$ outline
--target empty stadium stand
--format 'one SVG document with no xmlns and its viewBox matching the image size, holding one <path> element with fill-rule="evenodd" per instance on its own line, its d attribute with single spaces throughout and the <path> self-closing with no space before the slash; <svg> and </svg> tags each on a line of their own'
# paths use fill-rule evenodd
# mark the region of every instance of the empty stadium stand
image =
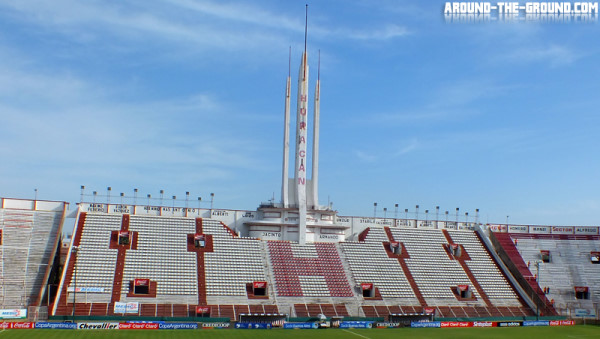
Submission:
<svg viewBox="0 0 600 339">
<path fill-rule="evenodd" d="M 462 306 L 465 304 L 457 299 L 452 289 L 457 286 L 462 285 L 472 286 L 473 284 L 459 263 L 455 260 L 450 259 L 444 247 L 448 242 L 440 230 L 402 229 L 391 229 L 395 240 L 403 243 L 410 256 L 406 261 L 408 267 L 411 272 L 415 282 L 420 289 L 428 305 L 433 306 Z M 474 300 L 469 303 L 481 306 L 486 306 L 477 291 L 473 289 Z"/>
<path fill-rule="evenodd" d="M 249 312 L 249 307 L 276 312 L 276 305 L 269 305 L 268 295 L 263 300 L 255 301 L 261 305 L 252 304 L 247 295 L 247 285 L 257 281 L 267 281 L 262 244 L 258 239 L 241 238 L 220 222 L 208 219 L 161 216 L 140 216 L 136 215 L 80 212 L 72 246 L 78 250 L 71 252 L 64 272 L 61 292 L 55 304 L 54 315 L 70 315 L 73 311 L 73 300 L 76 296 L 75 315 L 113 315 L 114 302 L 136 302 L 140 304 L 138 315 L 156 317 L 195 316 L 195 305 L 210 305 L 215 314 L 234 317 L 240 314 Z M 206 234 L 210 240 L 210 249 L 190 251 L 189 237 L 198 233 Z M 149 280 L 149 294 L 132 293 L 132 288 L 136 280 Z M 126 245 L 119 244 L 115 238 L 120 232 L 130 232 L 132 241 Z M 244 302 L 248 304 L 237 307 L 237 312 L 233 305 Z"/>
<path fill-rule="evenodd" d="M 547 312 L 555 311 L 563 315 L 571 315 L 575 309 L 594 310 L 600 299 L 600 266 L 591 262 L 590 253 L 600 251 L 600 235 L 548 234 L 493 233 L 496 239 L 525 280 L 540 297 L 548 308 Z M 588 294 L 586 299 L 577 298 L 575 287 L 587 288 Z M 549 251 L 550 258 L 548 263 L 542 260 L 542 251 Z M 539 265 L 539 276 L 537 276 L 537 265 Z"/>
<path fill-rule="evenodd" d="M 4 308 L 24 308 L 30 306 L 39 306 L 42 302 L 47 287 L 46 283 L 58 248 L 61 230 L 68 203 L 61 202 L 25 200 L 2 198 L 2 208 L 0 208 L 0 229 L 2 236 L 2 240 L 0 244 L 0 305 Z"/>
<path fill-rule="evenodd" d="M 359 241 L 299 244 L 294 242 L 240 237 L 220 221 L 204 218 L 95 212 L 79 212 L 72 246 L 78 250 L 70 253 L 64 272 L 60 294 L 55 302 L 53 315 L 70 316 L 73 311 L 73 302 L 76 294 L 75 314 L 81 316 L 113 316 L 116 302 L 139 303 L 138 311 L 128 315 L 148 317 L 185 317 L 206 316 L 239 320 L 241 315 L 286 313 L 298 317 L 314 317 L 322 314 L 329 317 L 359 316 L 388 318 L 392 315 L 434 313 L 437 317 L 458 318 L 519 317 L 533 315 L 494 258 L 477 232 L 466 230 L 444 230 L 428 228 L 369 227 L 358 236 Z M 264 293 L 254 295 L 255 286 Z M 362 290 L 373 287 L 373 293 Z M 145 288 L 138 291 L 138 283 Z"/>
<path fill-rule="evenodd" d="M 268 246 L 270 261 L 273 269 L 275 286 L 278 296 L 299 297 L 303 296 L 312 297 L 324 296 L 337 297 L 350 297 L 354 296 L 343 268 L 341 259 L 334 243 L 315 243 L 302 246 L 295 243 L 284 241 L 269 241 Z"/>
<path fill-rule="evenodd" d="M 345 258 L 349 265 L 355 285 L 362 283 L 373 283 L 380 293 L 383 298 L 399 298 L 406 299 L 402 304 L 409 304 L 420 305 L 397 259 L 390 258 L 382 246 L 382 242 L 369 241 L 367 242 L 345 242 L 341 243 Z"/>
</svg>

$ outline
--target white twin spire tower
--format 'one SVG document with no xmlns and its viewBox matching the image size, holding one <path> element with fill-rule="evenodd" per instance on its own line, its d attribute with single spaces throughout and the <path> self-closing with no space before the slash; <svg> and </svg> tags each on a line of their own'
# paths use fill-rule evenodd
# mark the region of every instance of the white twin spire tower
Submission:
<svg viewBox="0 0 600 339">
<path fill-rule="evenodd" d="M 319 210 L 318 197 L 318 173 L 319 151 L 319 120 L 320 98 L 320 72 L 316 83 L 313 120 L 314 121 L 313 130 L 312 169 L 312 181 L 307 178 L 308 159 L 307 144 L 308 116 L 308 82 L 309 68 L 307 58 L 306 40 L 307 36 L 307 26 L 305 23 L 305 44 L 299 72 L 296 123 L 296 137 L 294 178 L 288 178 L 289 164 L 289 133 L 291 88 L 291 77 L 289 72 L 288 74 L 286 90 L 284 128 L 284 146 L 282 176 L 282 204 L 284 209 L 298 209 L 298 244 L 306 244 L 307 207 L 313 210 Z M 290 68 L 291 66 L 291 47 L 290 49 Z"/>
</svg>

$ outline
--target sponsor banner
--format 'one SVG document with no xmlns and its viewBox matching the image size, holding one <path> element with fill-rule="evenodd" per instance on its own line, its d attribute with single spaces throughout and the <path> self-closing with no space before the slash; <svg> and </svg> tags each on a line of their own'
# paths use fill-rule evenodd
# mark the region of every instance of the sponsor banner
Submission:
<svg viewBox="0 0 600 339">
<path fill-rule="evenodd" d="M 74 323 L 68 323 L 48 322 L 36 322 L 35 327 L 37 329 L 76 329 L 78 324 Z"/>
<path fill-rule="evenodd" d="M 437 321 L 433 321 L 435 322 L 411 322 L 411 327 L 414 328 L 440 328 L 441 326 L 441 322 Z"/>
<path fill-rule="evenodd" d="M 236 329 L 271 329 L 271 324 L 261 323 L 236 323 L 235 326 Z"/>
<path fill-rule="evenodd" d="M 104 293 L 105 291 L 105 289 L 100 287 L 80 287 L 76 288 L 76 289 L 72 287 L 68 287 L 67 290 L 67 292 L 71 292 L 94 293 Z"/>
<path fill-rule="evenodd" d="M 378 328 L 397 328 L 401 327 L 401 323 L 387 322 L 379 322 L 374 325 Z"/>
<path fill-rule="evenodd" d="M 0 319 L 17 319 L 26 318 L 27 316 L 27 310 L 25 309 L 0 309 Z"/>
<path fill-rule="evenodd" d="M 198 323 L 159 323 L 159 329 L 198 329 Z"/>
<path fill-rule="evenodd" d="M 267 282 L 265 281 L 254 281 L 253 283 L 253 287 L 256 288 L 266 288 L 267 284 Z"/>
<path fill-rule="evenodd" d="M 35 323 L 33 322 L 2 322 L 4 323 L 0 323 L 0 329 L 31 329 L 35 328 Z"/>
<path fill-rule="evenodd" d="M 224 322 L 213 322 L 211 323 L 202 323 L 201 326 L 202 328 L 207 329 L 215 328 L 220 329 L 230 328 L 230 323 Z"/>
<path fill-rule="evenodd" d="M 134 279 L 134 286 L 149 286 L 150 279 Z"/>
<path fill-rule="evenodd" d="M 575 234 L 594 235 L 598 234 L 598 227 L 575 227 Z"/>
<path fill-rule="evenodd" d="M 307 322 L 303 323 L 285 323 L 283 328 L 286 329 L 316 329 L 318 328 L 318 324 L 315 322 Z"/>
<path fill-rule="evenodd" d="M 476 321 L 472 323 L 473 328 L 474 327 L 496 327 L 497 325 L 497 323 L 489 321 Z"/>
<path fill-rule="evenodd" d="M 474 327 L 473 322 L 441 322 L 440 328 L 446 328 L 451 327 L 449 328 L 456 327 Z"/>
<path fill-rule="evenodd" d="M 425 307 L 424 309 L 423 307 L 423 312 L 426 314 L 435 314 L 436 309 L 432 307 Z"/>
<path fill-rule="evenodd" d="M 549 234 L 551 231 L 551 227 L 549 226 L 530 226 L 529 231 L 530 229 L 530 233 L 535 234 Z"/>
<path fill-rule="evenodd" d="M 210 314 L 211 310 L 212 309 L 208 306 L 196 306 L 196 313 L 199 314 Z"/>
<path fill-rule="evenodd" d="M 596 316 L 595 311 L 594 309 L 575 309 L 574 315 L 576 316 L 574 317 L 594 317 Z"/>
<path fill-rule="evenodd" d="M 126 313 L 130 313 L 137 314 L 139 311 L 139 303 L 137 302 L 131 302 L 127 303 L 119 302 L 115 302 L 114 307 L 114 313 L 118 313 L 121 314 Z"/>
<path fill-rule="evenodd" d="M 81 323 L 77 323 L 77 329 L 81 330 L 96 329 L 119 329 L 119 323 L 111 322 L 85 322 Z"/>
<path fill-rule="evenodd" d="M 145 329 L 152 330 L 159 329 L 159 324 L 157 323 L 119 323 L 119 325 L 118 329 L 122 330 L 126 330 Z"/>
<path fill-rule="evenodd" d="M 523 321 L 523 326 L 549 326 L 549 321 L 537 320 L 535 321 Z"/>
<path fill-rule="evenodd" d="M 499 327 L 518 327 L 522 326 L 522 322 L 518 322 L 514 321 L 516 322 L 498 322 L 497 325 Z"/>
<path fill-rule="evenodd" d="M 373 324 L 373 322 L 369 321 L 344 321 L 340 323 L 339 328 L 372 328 Z"/>
<path fill-rule="evenodd" d="M 555 226 L 557 227 L 552 227 L 552 234 L 573 234 L 574 232 L 574 227 L 561 227 Z"/>
<path fill-rule="evenodd" d="M 529 231 L 529 227 L 527 226 L 509 225 L 508 228 L 508 233 L 528 233 Z"/>
<path fill-rule="evenodd" d="M 373 284 L 371 283 L 361 283 L 361 289 L 364 290 L 372 290 L 373 288 Z"/>
</svg>

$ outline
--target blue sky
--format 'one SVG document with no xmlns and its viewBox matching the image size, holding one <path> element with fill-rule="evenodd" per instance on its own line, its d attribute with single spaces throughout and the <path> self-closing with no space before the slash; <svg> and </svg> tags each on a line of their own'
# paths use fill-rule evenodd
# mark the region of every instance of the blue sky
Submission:
<svg viewBox="0 0 600 339">
<path fill-rule="evenodd" d="M 339 1 L 309 3 L 309 52 L 311 97 L 316 77 L 317 55 L 321 50 L 321 132 L 320 201 L 331 200 L 342 215 L 373 215 L 373 202 L 392 211 L 394 207 L 445 210 L 473 213 L 479 207 L 482 221 L 516 223 L 562 225 L 597 225 L 600 212 L 599 104 L 600 100 L 599 23 L 552 23 L 525 22 L 445 23 L 441 1 Z M 129 195 L 138 187 L 141 197 L 165 189 L 165 196 L 202 196 L 205 201 L 213 191 L 217 208 L 252 209 L 274 196 L 279 200 L 285 79 L 288 71 L 288 48 L 292 48 L 293 94 L 304 38 L 304 1 L 116 1 L 35 0 L 0 2 L 0 196 L 30 198 L 37 187 L 40 199 L 79 201 L 79 185 L 104 193 L 107 186 Z"/>
</svg>

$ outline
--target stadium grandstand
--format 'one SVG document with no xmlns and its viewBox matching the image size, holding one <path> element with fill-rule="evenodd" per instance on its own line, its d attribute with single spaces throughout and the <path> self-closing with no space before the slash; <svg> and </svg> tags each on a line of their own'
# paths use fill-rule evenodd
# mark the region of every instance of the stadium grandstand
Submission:
<svg viewBox="0 0 600 339">
<path fill-rule="evenodd" d="M 307 132 L 308 65 L 305 51 L 299 71 L 294 176 L 289 179 L 290 76 L 287 81 L 284 129 L 281 201 L 261 203 L 256 210 L 242 210 L 190 207 L 187 198 L 183 207 L 151 204 L 149 194 L 147 203 L 122 203 L 98 202 L 94 193 L 92 202 L 86 201 L 85 186 L 81 187 L 81 200 L 70 214 L 75 221 L 64 267 L 58 264 L 59 240 L 68 207 L 66 203 L 31 200 L 3 199 L 0 211 L 0 249 L 2 257 L 0 294 L 2 309 L 31 309 L 35 318 L 45 317 L 39 307 L 48 307 L 49 318 L 54 320 L 97 319 L 173 320 L 192 319 L 240 322 L 249 320 L 276 323 L 290 318 L 377 319 L 391 321 L 404 318 L 506 320 L 572 316 L 583 313 L 596 318 L 600 293 L 600 235 L 598 227 L 566 227 L 480 224 L 477 210 L 472 220 L 459 221 L 457 208 L 455 221 L 441 220 L 418 219 L 418 206 L 413 218 L 398 218 L 397 204 L 393 218 L 341 216 L 329 205 L 320 205 L 318 200 L 319 94 L 320 79 L 316 83 L 313 122 L 311 177 L 306 176 L 308 164 Z M 49 293 L 49 286 L 57 285 L 57 293 Z"/>
</svg>

